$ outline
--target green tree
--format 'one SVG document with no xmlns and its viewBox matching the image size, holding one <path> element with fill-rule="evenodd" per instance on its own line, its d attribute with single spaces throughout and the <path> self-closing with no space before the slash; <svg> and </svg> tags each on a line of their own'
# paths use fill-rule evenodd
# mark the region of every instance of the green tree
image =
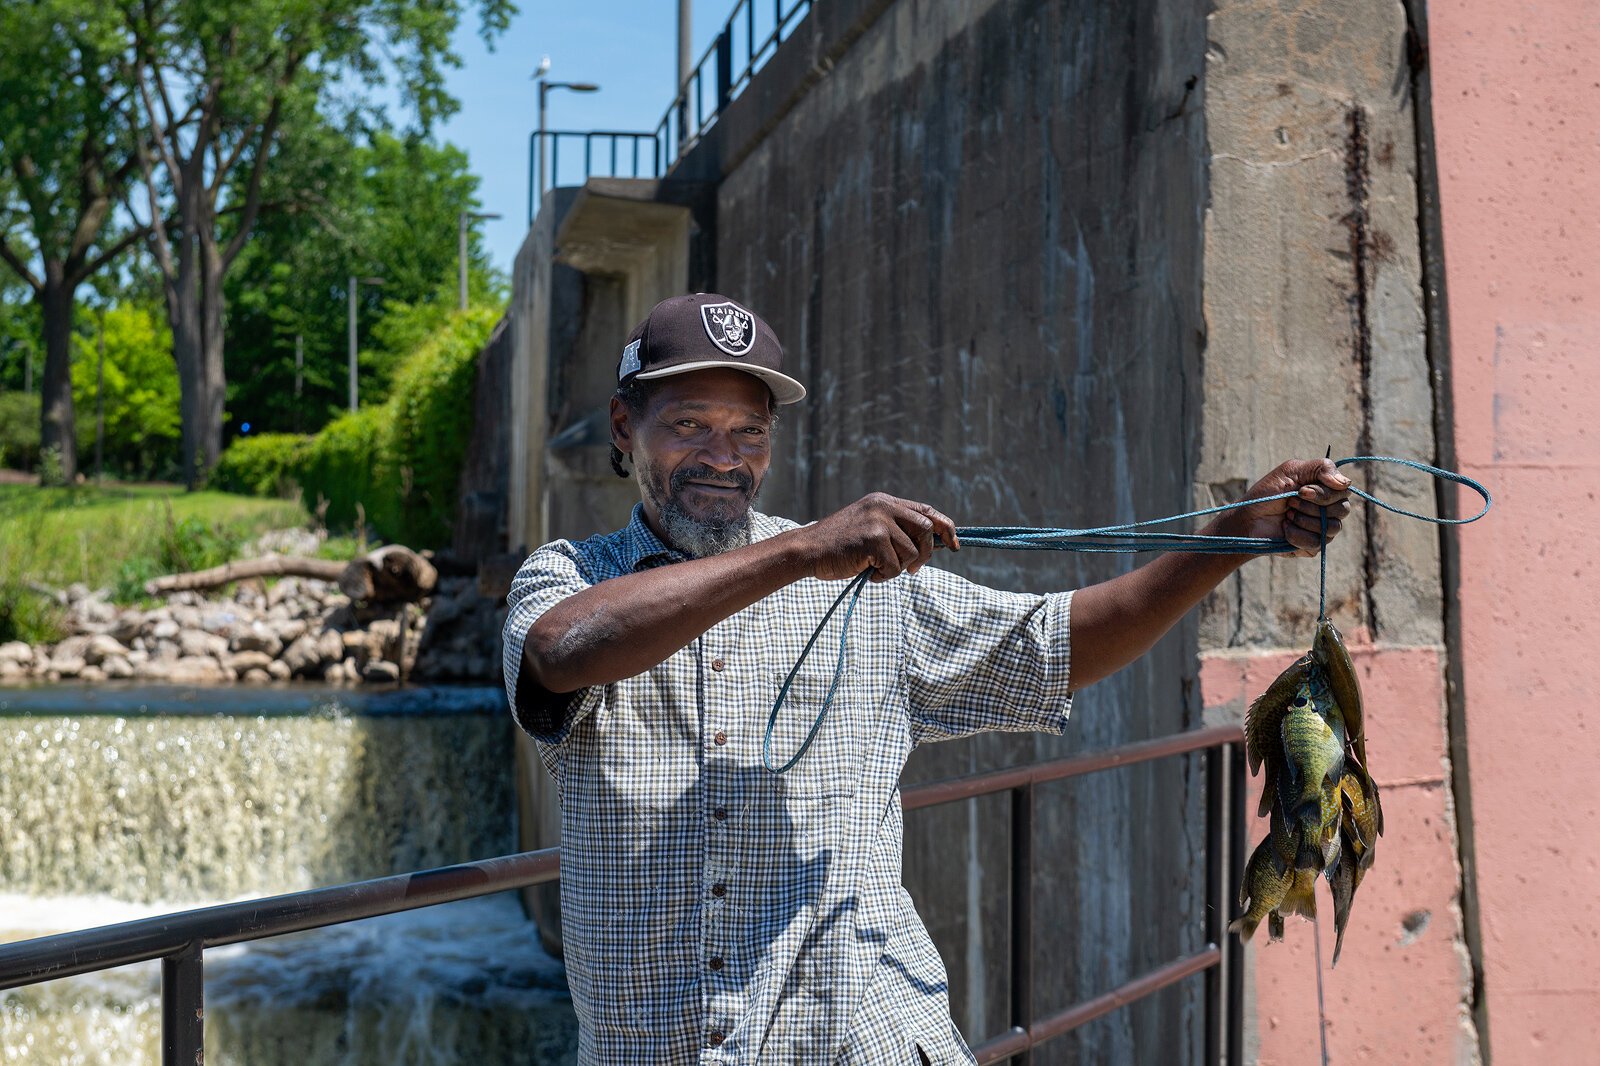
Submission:
<svg viewBox="0 0 1600 1066">
<path fill-rule="evenodd" d="M 113 226 L 112 213 L 134 173 L 136 158 L 131 131 L 123 117 L 128 96 L 120 22 L 114 9 L 96 0 L 31 0 L 0 5 L 0 258 L 27 287 L 40 313 L 44 341 L 38 385 L 42 388 L 41 437 L 43 447 L 57 451 L 59 460 L 50 467 L 69 481 L 76 471 L 74 414 L 70 381 L 70 342 L 77 288 L 141 237 L 139 230 Z"/>
<path fill-rule="evenodd" d="M 188 484 L 197 485 L 220 455 L 226 382 L 224 355 L 225 277 L 247 244 L 262 209 L 264 180 L 284 134 L 339 105 L 351 86 L 371 85 L 392 73 L 424 130 L 456 106 L 444 89 L 443 68 L 460 63 L 448 45 L 468 0 L 430 0 L 414 3 L 374 0 L 116 0 L 132 40 L 133 120 L 151 145 L 141 156 L 153 252 L 162 277 L 182 393 L 182 462 Z M 503 31 L 514 11 L 512 0 L 476 0 L 486 38 Z"/>
<path fill-rule="evenodd" d="M 105 464 L 112 471 L 149 478 L 175 474 L 180 437 L 179 384 L 171 353 L 171 333 L 158 309 L 123 303 L 91 318 L 93 325 L 74 336 L 75 355 L 72 367 L 73 400 L 83 415 L 78 424 L 78 444 L 81 455 L 92 455 L 95 449 L 97 396 L 100 392 L 100 328 L 104 329 L 103 402 Z"/>
<path fill-rule="evenodd" d="M 263 215 L 224 286 L 229 312 L 225 333 L 230 412 L 264 431 L 310 431 L 318 428 L 346 405 L 346 286 L 348 275 L 383 275 L 384 286 L 358 288 L 362 403 L 382 402 L 397 360 L 443 322 L 456 303 L 457 214 L 475 209 L 476 181 L 460 148 L 378 130 L 352 149 L 347 132 L 323 125 L 285 135 L 262 195 L 283 207 Z M 475 232 L 468 243 L 472 299 L 495 299 L 503 292 Z M 440 309 L 425 326 L 390 344 L 382 331 L 391 308 L 437 304 Z M 295 337 L 303 338 L 304 370 L 301 394 L 294 394 Z"/>
</svg>

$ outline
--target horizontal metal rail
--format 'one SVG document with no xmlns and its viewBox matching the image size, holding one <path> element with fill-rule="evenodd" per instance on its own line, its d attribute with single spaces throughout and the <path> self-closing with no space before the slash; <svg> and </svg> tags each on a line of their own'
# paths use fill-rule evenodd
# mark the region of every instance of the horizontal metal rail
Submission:
<svg viewBox="0 0 1600 1066">
<path fill-rule="evenodd" d="M 559 850 L 551 848 L 353 883 L 221 905 L 0 945 L 0 990 L 171 956 L 195 944 L 211 948 L 441 904 L 552 881 L 559 878 Z"/>
<path fill-rule="evenodd" d="M 0 945 L 0 990 L 158 959 L 163 960 L 163 1063 L 195 1062 L 203 1041 L 203 950 L 492 894 L 559 879 L 559 849 L 550 848 L 365 881 L 204 908 Z M 1190 976 L 1226 965 L 1231 971 L 1226 1002 L 1218 1001 L 1222 983 L 1208 979 L 1207 999 L 1216 1019 L 1208 1019 L 1208 1044 L 1227 1027 L 1227 1049 L 1208 1047 L 1212 1061 L 1237 1060 L 1239 945 L 1217 946 L 1222 901 L 1212 895 L 1236 882 L 1242 821 L 1242 793 L 1234 787 L 1229 801 L 1213 781 L 1207 816 L 1214 840 L 1223 837 L 1218 819 L 1228 822 L 1233 878 L 1208 878 L 1208 908 L 1214 912 L 1205 950 L 1144 974 L 1100 996 L 1039 1019 L 1031 1020 L 1032 950 L 1031 863 L 1033 785 L 1209 749 L 1213 771 L 1242 774 L 1238 727 L 1216 727 L 1125 745 L 1106 751 L 909 787 L 901 795 L 907 811 L 1006 791 L 1012 795 L 1013 937 L 1012 970 L 1013 1026 L 1009 1031 L 974 1047 L 979 1063 L 989 1064 L 1026 1054 L 1040 1044 Z"/>
<path fill-rule="evenodd" d="M 1041 1019 L 1024 1029 L 1016 1028 L 972 1048 L 980 1066 L 986 1066 L 1023 1053 L 1102 1016 L 1221 963 L 1222 949 L 1212 944 L 1204 950 L 1148 972 L 1109 992 Z"/>
<path fill-rule="evenodd" d="M 906 811 L 975 797 L 1211 748 L 1240 741 L 1240 729 L 1236 726 L 1219 726 L 1126 744 L 1103 752 L 1065 757 L 1049 761 L 908 787 L 902 790 L 902 804 Z"/>
</svg>

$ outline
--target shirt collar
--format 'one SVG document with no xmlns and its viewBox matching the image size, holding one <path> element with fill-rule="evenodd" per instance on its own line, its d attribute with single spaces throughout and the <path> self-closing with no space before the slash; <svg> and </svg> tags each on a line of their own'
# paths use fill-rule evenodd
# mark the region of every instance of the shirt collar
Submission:
<svg viewBox="0 0 1600 1066">
<path fill-rule="evenodd" d="M 646 521 L 642 503 L 634 505 L 629 523 L 622 529 L 622 562 L 627 572 L 635 572 L 653 567 L 686 560 L 690 557 L 665 544 L 651 529 Z M 766 515 L 752 511 L 751 542 L 763 540 L 781 531 Z"/>
</svg>

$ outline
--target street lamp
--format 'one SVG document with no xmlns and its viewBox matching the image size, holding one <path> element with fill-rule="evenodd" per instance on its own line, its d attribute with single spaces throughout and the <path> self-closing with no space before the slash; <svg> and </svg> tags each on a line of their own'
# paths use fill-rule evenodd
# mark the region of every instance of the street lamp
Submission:
<svg viewBox="0 0 1600 1066">
<path fill-rule="evenodd" d="M 348 318 L 347 322 L 348 352 L 348 402 L 350 412 L 356 412 L 358 405 L 357 364 L 357 283 L 378 286 L 385 284 L 384 279 L 376 277 L 359 278 L 355 275 L 348 275 Z"/>
<path fill-rule="evenodd" d="M 459 309 L 465 311 L 468 306 L 468 229 L 470 221 L 500 219 L 502 215 L 491 213 L 483 213 L 460 211 L 458 215 L 458 261 Z"/>
<path fill-rule="evenodd" d="M 541 197 L 546 187 L 547 169 L 546 158 L 548 153 L 545 135 L 547 127 L 546 119 L 547 111 L 546 99 L 549 92 L 559 89 L 585 93 L 598 91 L 600 87 L 596 84 L 583 82 L 549 82 L 545 80 L 548 69 L 548 62 L 542 62 L 534 77 L 538 84 L 538 129 L 539 155 L 538 192 Z"/>
</svg>

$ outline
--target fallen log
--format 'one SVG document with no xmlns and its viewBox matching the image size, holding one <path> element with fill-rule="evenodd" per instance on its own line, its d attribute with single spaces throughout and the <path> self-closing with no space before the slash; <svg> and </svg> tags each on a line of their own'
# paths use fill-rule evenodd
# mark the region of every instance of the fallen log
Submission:
<svg viewBox="0 0 1600 1066">
<path fill-rule="evenodd" d="M 295 576 L 313 578 L 331 582 L 339 580 L 349 564 L 328 560 L 280 555 L 275 553 L 260 558 L 231 562 L 214 568 L 159 577 L 146 582 L 144 588 L 147 595 L 156 595 L 176 591 L 214 588 L 247 578 Z"/>
</svg>

